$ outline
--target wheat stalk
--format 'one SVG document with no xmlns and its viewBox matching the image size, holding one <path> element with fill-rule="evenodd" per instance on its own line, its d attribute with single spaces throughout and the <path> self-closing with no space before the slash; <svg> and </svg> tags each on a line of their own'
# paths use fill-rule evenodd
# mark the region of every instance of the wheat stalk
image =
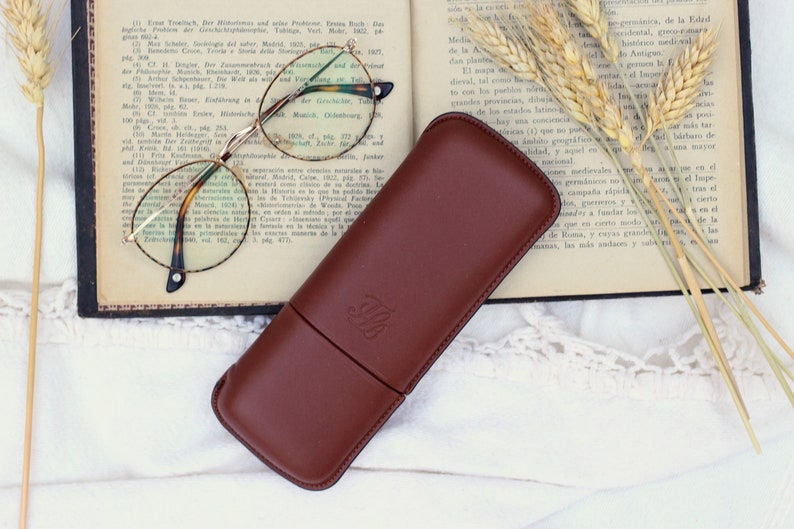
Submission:
<svg viewBox="0 0 794 529">
<path fill-rule="evenodd" d="M 655 92 L 649 92 L 646 122 L 646 138 L 661 128 L 669 128 L 680 122 L 695 105 L 695 101 L 701 91 L 703 80 L 708 72 L 717 43 L 717 32 L 710 27 L 700 32 L 684 49 L 675 59 L 668 70 L 661 75 Z"/>
<path fill-rule="evenodd" d="M 737 383 L 731 371 L 703 296 L 695 273 L 667 214 L 659 191 L 652 176 L 646 168 L 641 155 L 641 144 L 637 144 L 633 131 L 613 93 L 604 82 L 594 78 L 589 86 L 584 87 L 583 96 L 590 98 L 592 108 L 596 110 L 594 123 L 600 131 L 610 138 L 617 141 L 624 153 L 630 160 L 634 171 L 639 177 L 651 201 L 655 215 L 659 220 L 670 242 L 684 281 L 695 303 L 696 313 L 708 339 L 718 366 L 727 384 L 747 431 L 757 450 L 759 450 L 756 438 L 749 424 L 749 416 L 744 402 L 739 392 Z M 527 4 L 532 15 L 534 6 L 542 7 L 548 19 L 545 24 L 538 26 L 539 37 L 555 44 L 558 49 L 569 50 L 578 47 L 574 38 L 560 19 L 556 9 L 547 9 L 545 0 L 532 2 L 528 0 Z M 570 81 L 577 86 L 583 86 L 578 80 L 576 68 L 567 72 L 574 74 Z M 562 35 L 568 40 L 562 41 L 556 40 Z M 583 55 L 582 62 L 587 61 Z M 565 54 L 571 56 L 570 51 Z"/>
<path fill-rule="evenodd" d="M 610 31 L 608 18 L 600 0 L 564 0 L 570 10 L 583 24 L 591 36 L 598 41 L 604 55 L 610 63 L 617 63 L 620 54 L 620 50 L 616 36 Z"/>
<path fill-rule="evenodd" d="M 36 132 L 38 151 L 38 168 L 33 279 L 32 285 L 28 359 L 25 432 L 19 520 L 20 529 L 27 527 L 27 518 L 30 477 L 35 374 L 38 315 L 42 245 L 43 217 L 43 199 L 45 164 L 45 149 L 43 129 L 44 91 L 53 79 L 55 69 L 51 62 L 53 28 L 50 24 L 50 6 L 43 8 L 40 1 L 22 0 L 8 0 L 2 10 L 7 23 L 9 38 L 26 81 L 20 86 L 24 97 L 36 106 Z"/>
<path fill-rule="evenodd" d="M 684 118 L 694 105 L 695 100 L 701 92 L 701 86 L 716 50 L 718 31 L 707 27 L 699 33 L 685 48 L 673 62 L 670 68 L 660 76 L 656 93 L 649 94 L 648 129 L 646 139 L 660 128 L 669 128 Z M 684 211 L 688 219 L 684 219 L 675 207 L 660 191 L 660 196 L 672 213 L 718 272 L 720 277 L 738 299 L 759 321 L 790 357 L 794 358 L 794 352 L 749 299 L 713 254 L 699 227 L 698 221 L 690 206 L 685 205 Z M 761 337 L 756 337 L 757 341 L 765 352 L 767 348 Z M 751 322 L 745 324 L 752 333 L 754 328 Z M 789 389 L 784 386 L 785 392 Z"/>
<path fill-rule="evenodd" d="M 509 34 L 524 36 L 520 40 L 535 57 L 539 75 L 549 92 L 567 113 L 587 130 L 593 129 L 600 137 L 591 135 L 605 154 L 610 157 L 630 189 L 636 186 L 625 174 L 618 160 L 607 146 L 601 144 L 604 136 L 615 140 L 629 160 L 647 194 L 652 211 L 661 225 L 672 247 L 678 269 L 671 265 L 671 271 L 687 298 L 729 390 L 753 445 L 760 451 L 747 411 L 704 300 L 691 259 L 678 238 L 666 209 L 669 204 L 645 166 L 641 154 L 644 141 L 638 142 L 611 89 L 598 78 L 587 56 L 580 49 L 567 24 L 563 22 L 557 9 L 549 0 L 524 0 L 523 7 L 515 3 L 511 8 L 510 17 L 502 18 L 502 23 L 511 27 Z M 677 68 L 675 63 L 661 85 L 664 98 L 655 99 L 659 126 L 668 126 L 668 120 L 680 120 L 690 108 L 699 90 L 695 85 L 702 80 L 716 45 L 710 32 L 706 32 L 684 51 Z M 610 44 L 608 25 L 600 2 L 566 0 L 573 12 L 591 27 L 595 37 L 606 41 L 605 56 L 617 66 L 616 48 Z M 502 64 L 504 60 L 496 49 L 496 62 Z M 652 233 L 657 229 L 644 216 Z M 664 254 L 661 241 L 654 237 Z M 683 98 L 677 101 L 678 90 Z"/>
<path fill-rule="evenodd" d="M 737 383 L 730 370 L 700 288 L 687 256 L 667 214 L 652 176 L 646 168 L 641 155 L 641 146 L 636 143 L 636 138 L 613 92 L 604 82 L 599 80 L 586 55 L 582 53 L 574 37 L 554 6 L 546 0 L 526 0 L 527 15 L 525 21 L 531 29 L 537 49 L 542 49 L 545 60 L 537 59 L 542 72 L 547 62 L 558 67 L 553 71 L 558 74 L 552 79 L 546 79 L 547 87 L 560 86 L 572 87 L 573 94 L 566 94 L 563 106 L 583 100 L 592 111 L 592 123 L 598 130 L 617 142 L 630 161 L 653 205 L 654 211 L 668 237 L 685 283 L 696 305 L 697 312 L 709 337 L 717 363 L 727 383 L 742 418 L 755 445 L 755 438 L 750 427 L 746 407 L 738 391 Z"/>
</svg>

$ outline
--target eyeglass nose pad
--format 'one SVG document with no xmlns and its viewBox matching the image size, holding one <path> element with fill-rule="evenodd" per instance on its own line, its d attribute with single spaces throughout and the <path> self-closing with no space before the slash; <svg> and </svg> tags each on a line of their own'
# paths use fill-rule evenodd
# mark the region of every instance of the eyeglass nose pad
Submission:
<svg viewBox="0 0 794 529">
<path fill-rule="evenodd" d="M 245 173 L 241 167 L 235 165 L 230 168 L 232 173 L 238 178 L 243 185 L 246 192 L 249 191 L 249 186 L 246 178 Z"/>
<path fill-rule="evenodd" d="M 263 145 L 268 146 L 271 144 L 281 151 L 288 151 L 293 147 L 293 143 L 289 139 L 284 137 L 277 134 L 271 134 L 266 137 L 262 138 Z"/>
</svg>

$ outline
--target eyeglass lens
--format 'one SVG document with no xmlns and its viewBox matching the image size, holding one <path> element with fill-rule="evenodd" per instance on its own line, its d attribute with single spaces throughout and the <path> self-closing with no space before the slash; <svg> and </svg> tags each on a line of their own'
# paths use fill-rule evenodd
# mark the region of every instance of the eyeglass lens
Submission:
<svg viewBox="0 0 794 529">
<path fill-rule="evenodd" d="M 323 47 L 311 51 L 294 60 L 275 78 L 263 96 L 259 112 L 263 131 L 272 144 L 289 156 L 305 160 L 323 160 L 338 156 L 356 145 L 366 133 L 376 112 L 372 81 L 366 69 L 352 53 L 340 52 L 338 47 Z M 273 115 L 268 115 L 267 110 L 292 94 L 296 98 Z M 305 87 L 296 94 L 295 90 L 305 83 Z"/>
<path fill-rule="evenodd" d="M 135 240 L 143 252 L 160 265 L 177 271 L 188 272 L 206 270 L 224 261 L 238 248 L 246 234 L 249 222 L 249 204 L 247 194 L 243 185 L 228 167 L 209 161 L 196 161 L 176 169 L 159 180 L 144 196 L 134 214 L 133 229 L 140 230 Z M 176 247 L 180 262 L 172 262 Z M 183 207 L 190 192 L 189 207 Z M 145 227 L 141 228 L 141 223 L 151 219 Z"/>
</svg>

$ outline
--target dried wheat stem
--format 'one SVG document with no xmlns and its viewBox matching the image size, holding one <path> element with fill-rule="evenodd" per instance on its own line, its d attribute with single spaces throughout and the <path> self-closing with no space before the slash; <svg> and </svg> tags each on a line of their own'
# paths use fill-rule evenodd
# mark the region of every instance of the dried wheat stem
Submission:
<svg viewBox="0 0 794 529">
<path fill-rule="evenodd" d="M 698 235 L 685 219 L 661 191 L 658 187 L 656 183 L 652 181 L 651 183 L 656 189 L 661 199 L 674 216 L 695 242 L 720 275 L 726 280 L 731 289 L 735 292 L 771 335 L 793 360 L 794 358 L 794 351 L 764 317 L 760 311 L 751 301 L 728 272 L 725 269 L 707 245 Z"/>
<path fill-rule="evenodd" d="M 708 68 L 711 63 L 713 54 L 717 46 L 717 32 L 709 28 L 700 32 L 684 49 L 676 58 L 670 67 L 660 78 L 655 92 L 651 92 L 648 97 L 648 106 L 646 122 L 646 138 L 662 127 L 667 128 L 671 127 L 680 121 L 694 107 L 696 98 L 700 94 L 703 80 L 708 72 Z"/>
<path fill-rule="evenodd" d="M 26 81 L 21 85 L 22 94 L 37 107 L 36 124 L 36 131 L 38 150 L 38 182 L 37 189 L 34 258 L 34 268 L 32 286 L 29 338 L 26 405 L 22 484 L 21 488 L 19 525 L 20 529 L 27 527 L 27 515 L 30 478 L 37 336 L 43 221 L 43 198 L 45 167 L 45 150 L 43 130 L 44 90 L 50 83 L 54 74 L 54 68 L 49 60 L 52 49 L 52 28 L 49 22 L 50 7 L 44 9 L 40 1 L 22 0 L 8 0 L 1 11 L 8 22 L 9 39 L 16 51 L 17 58 Z"/>
<path fill-rule="evenodd" d="M 644 166 L 639 149 L 632 147 L 626 153 L 630 159 L 634 170 L 638 175 L 646 190 L 664 230 L 667 235 L 685 281 L 699 313 L 718 367 L 725 381 L 753 445 L 756 451 L 760 453 L 760 446 L 749 421 L 749 414 L 745 403 L 739 391 L 737 382 L 733 374 L 707 307 L 700 287 L 690 263 L 672 226 L 671 220 L 667 214 L 663 203 L 669 205 L 668 201 Z"/>
<path fill-rule="evenodd" d="M 25 423 L 23 457 L 23 469 L 20 502 L 20 529 L 25 529 L 27 522 L 28 501 L 29 495 L 32 445 L 32 437 L 37 341 L 38 315 L 43 225 L 43 194 L 45 169 L 45 154 L 43 130 L 43 119 L 44 105 L 37 105 L 37 114 L 36 123 L 38 151 L 38 166 L 36 210 L 35 244 L 34 249 L 34 269 L 32 285 L 29 338 Z"/>
<path fill-rule="evenodd" d="M 654 207 L 671 244 L 682 274 L 696 305 L 718 367 L 727 385 L 748 434 L 757 452 L 760 452 L 760 446 L 750 424 L 746 405 L 739 391 L 737 382 L 731 370 L 704 299 L 695 274 L 675 232 L 664 205 L 670 205 L 666 198 L 644 166 L 641 156 L 641 146 L 635 146 L 633 140 L 620 126 L 625 124 L 618 105 L 613 106 L 605 99 L 605 115 L 602 128 L 606 134 L 619 141 L 623 150 L 630 159 L 634 170 L 640 178 Z M 699 64 L 694 54 L 689 53 L 689 64 Z M 699 49 L 706 50 L 709 57 L 715 48 L 708 50 L 708 46 Z M 709 61 L 705 61 L 702 70 L 706 69 Z M 698 74 L 698 82 L 702 81 L 702 75 Z M 698 67 L 692 71 L 699 72 Z M 663 126 L 667 125 L 662 121 Z"/>
<path fill-rule="evenodd" d="M 590 62 L 580 50 L 567 25 L 562 22 L 555 7 L 547 0 L 534 0 L 525 2 L 527 14 L 522 22 L 529 26 L 532 44 L 531 48 L 536 54 L 538 64 L 547 86 L 561 94 L 562 104 L 580 108 L 594 125 L 607 136 L 617 141 L 630 160 L 648 193 L 672 246 L 687 285 L 696 303 L 698 311 L 704 320 L 710 336 L 715 343 L 719 344 L 718 338 L 694 274 L 685 255 L 684 251 L 653 185 L 652 177 L 645 168 L 632 130 L 613 94 L 606 84 L 598 79 Z M 746 408 L 738 393 L 736 382 L 729 369 L 723 369 L 724 373 L 734 395 L 743 419 L 747 418 Z M 715 354 L 721 366 L 727 367 L 727 361 L 721 349 L 718 345 Z"/>
<path fill-rule="evenodd" d="M 617 39 L 613 32 L 610 31 L 608 19 L 601 0 L 564 0 L 570 10 L 583 24 L 592 37 L 598 41 L 605 57 L 611 63 L 617 63 L 620 54 L 620 51 Z"/>
<path fill-rule="evenodd" d="M 497 17 L 507 33 L 534 55 L 538 74 L 546 88 L 567 114 L 580 123 L 586 132 L 615 140 L 629 159 L 647 194 L 648 205 L 659 221 L 672 246 L 677 268 L 661 245 L 657 234 L 653 234 L 668 260 L 675 278 L 688 300 L 753 444 L 759 452 L 760 448 L 749 421 L 749 415 L 726 357 L 704 299 L 692 262 L 674 230 L 665 204 L 677 215 L 644 166 L 641 154 L 644 141 L 638 142 L 613 92 L 597 75 L 586 54 L 581 51 L 567 24 L 561 18 L 556 6 L 549 0 L 523 0 L 523 5 L 514 4 L 506 17 Z M 654 100 L 656 112 L 648 129 L 668 126 L 680 120 L 692 106 L 687 102 L 697 96 L 696 85 L 702 80 L 715 47 L 713 34 L 706 32 L 689 47 L 660 84 L 661 95 Z M 599 2 L 588 0 L 564 0 L 575 14 L 602 43 L 607 59 L 617 61 L 618 49 L 609 38 L 609 30 L 605 14 Z M 506 64 L 505 51 L 492 47 L 489 51 L 498 63 Z M 615 159 L 616 168 L 622 172 L 619 162 Z M 483 34 L 483 27 L 474 31 Z M 627 182 L 630 189 L 636 184 Z M 753 309 L 752 305 L 744 298 L 745 302 Z"/>
</svg>

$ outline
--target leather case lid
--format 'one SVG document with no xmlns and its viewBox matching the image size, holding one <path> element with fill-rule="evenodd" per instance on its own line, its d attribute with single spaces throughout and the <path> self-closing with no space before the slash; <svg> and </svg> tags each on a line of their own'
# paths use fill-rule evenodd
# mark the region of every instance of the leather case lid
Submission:
<svg viewBox="0 0 794 529">
<path fill-rule="evenodd" d="M 291 300 L 296 310 L 341 350 L 390 387 L 407 394 L 453 338 L 513 266 L 556 219 L 560 206 L 558 194 L 543 173 L 522 153 L 481 122 L 467 115 L 454 113 L 441 116 L 428 126 L 407 158 Z"/>
<path fill-rule="evenodd" d="M 228 370 L 217 385 L 213 397 L 213 407 L 223 425 L 270 467 L 304 488 L 321 489 L 333 484 L 362 448 L 404 399 L 402 395 L 386 387 L 353 362 L 311 327 L 287 305 L 239 361 Z"/>
</svg>

